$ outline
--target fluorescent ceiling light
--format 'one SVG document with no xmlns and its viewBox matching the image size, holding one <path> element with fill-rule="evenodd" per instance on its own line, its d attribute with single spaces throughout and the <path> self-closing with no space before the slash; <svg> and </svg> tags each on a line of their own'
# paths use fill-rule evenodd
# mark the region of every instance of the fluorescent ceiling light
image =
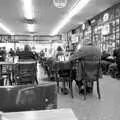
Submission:
<svg viewBox="0 0 120 120">
<path fill-rule="evenodd" d="M 30 32 L 34 32 L 35 28 L 35 25 L 33 24 L 27 24 L 26 26 L 28 31 Z"/>
<path fill-rule="evenodd" d="M 72 7 L 69 12 L 59 23 L 55 29 L 53 29 L 53 30 L 51 34 L 51 35 L 55 35 L 58 34 L 58 33 L 70 20 L 77 14 L 83 9 L 81 8 L 84 8 L 90 0 L 77 0 L 77 2 L 75 2 L 75 3 Z"/>
<path fill-rule="evenodd" d="M 32 2 L 32 0 L 22 0 L 23 4 L 23 8 L 24 16 L 26 19 L 33 19 L 34 17 L 34 10 Z"/>
<path fill-rule="evenodd" d="M 4 24 L 0 23 L 0 28 L 1 28 L 6 32 L 11 35 L 14 35 L 14 33 L 9 30 Z"/>
</svg>

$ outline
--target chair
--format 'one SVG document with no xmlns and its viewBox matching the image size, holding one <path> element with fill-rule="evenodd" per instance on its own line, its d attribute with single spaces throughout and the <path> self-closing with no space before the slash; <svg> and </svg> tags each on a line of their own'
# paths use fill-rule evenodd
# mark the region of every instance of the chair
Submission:
<svg viewBox="0 0 120 120">
<path fill-rule="evenodd" d="M 16 80 L 15 80 L 17 85 L 28 84 L 34 84 L 35 82 L 38 83 L 37 80 L 37 72 L 36 74 L 37 68 L 37 64 L 35 63 L 25 63 L 27 64 L 23 63 L 18 63 L 17 66 L 17 72 L 15 73 L 16 75 Z"/>
<path fill-rule="evenodd" d="M 69 85 L 70 92 L 71 94 L 72 99 L 73 97 L 72 81 L 71 76 L 72 71 L 72 67 L 70 62 L 65 62 L 67 63 L 61 62 L 56 62 L 55 64 L 56 76 L 56 80 L 58 88 L 58 93 L 59 91 L 59 82 L 62 81 L 63 83 L 63 89 L 64 91 L 66 87 L 65 84 L 68 83 Z"/>
<path fill-rule="evenodd" d="M 98 98 L 100 99 L 101 98 L 99 86 L 99 80 L 100 74 L 101 62 L 100 58 L 99 60 L 95 58 L 90 59 L 86 59 L 85 57 L 80 60 L 81 64 L 82 72 L 82 79 L 84 87 L 84 98 L 86 101 L 86 96 L 87 92 L 86 91 L 87 87 L 87 83 L 90 82 L 92 85 L 93 88 L 94 82 L 98 83 L 97 84 L 97 90 Z"/>
<path fill-rule="evenodd" d="M 15 112 L 22 111 L 39 110 L 52 109 L 56 109 L 57 107 L 57 88 L 55 83 L 41 83 L 43 84 L 35 85 L 29 85 L 11 86 L 1 86 L 0 89 L 0 111 L 7 112 Z"/>
</svg>

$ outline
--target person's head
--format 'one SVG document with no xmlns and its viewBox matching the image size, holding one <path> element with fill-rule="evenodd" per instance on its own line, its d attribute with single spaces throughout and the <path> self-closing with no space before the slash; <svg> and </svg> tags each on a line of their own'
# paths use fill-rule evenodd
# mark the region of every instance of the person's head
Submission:
<svg viewBox="0 0 120 120">
<path fill-rule="evenodd" d="M 59 47 L 58 45 L 57 50 L 58 51 L 63 51 L 63 50 L 60 45 Z"/>
<path fill-rule="evenodd" d="M 25 45 L 24 47 L 24 51 L 30 51 L 30 46 L 29 45 Z"/>
<path fill-rule="evenodd" d="M 18 46 L 17 48 L 18 52 L 20 49 Z"/>
<path fill-rule="evenodd" d="M 6 47 L 3 47 L 3 50 L 6 50 Z"/>
<path fill-rule="evenodd" d="M 118 43 L 117 48 L 120 48 L 120 44 L 119 45 Z"/>
<path fill-rule="evenodd" d="M 10 52 L 11 51 L 14 49 L 10 48 Z"/>
<path fill-rule="evenodd" d="M 103 54 L 107 53 L 105 50 L 102 52 Z"/>
</svg>

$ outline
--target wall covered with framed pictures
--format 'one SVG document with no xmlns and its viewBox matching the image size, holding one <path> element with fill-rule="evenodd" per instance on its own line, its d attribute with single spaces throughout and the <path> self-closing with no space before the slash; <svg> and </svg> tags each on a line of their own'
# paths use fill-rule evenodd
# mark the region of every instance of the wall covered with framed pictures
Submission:
<svg viewBox="0 0 120 120">
<path fill-rule="evenodd" d="M 115 5 L 114 5 L 102 12 L 90 19 L 85 21 L 84 24 L 80 25 L 77 29 L 79 28 L 79 39 L 78 43 L 83 43 L 81 44 L 85 45 L 90 42 L 92 42 L 94 46 L 95 46 L 101 49 L 101 51 L 107 50 L 106 51 L 110 52 L 108 53 L 112 53 L 115 48 L 120 44 L 120 3 L 119 3 Z M 70 34 L 69 37 L 70 39 Z"/>
</svg>

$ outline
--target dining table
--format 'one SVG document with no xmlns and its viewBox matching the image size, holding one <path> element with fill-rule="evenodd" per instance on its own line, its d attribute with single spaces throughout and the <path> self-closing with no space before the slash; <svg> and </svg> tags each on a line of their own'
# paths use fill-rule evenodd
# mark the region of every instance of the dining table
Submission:
<svg viewBox="0 0 120 120">
<path fill-rule="evenodd" d="M 65 108 L 63 109 L 56 109 L 46 110 L 32 111 L 28 111 L 16 112 L 4 113 L 0 114 L 2 115 L 2 119 L 5 120 L 77 120 L 77 119 L 73 111 L 71 111 L 73 110 L 69 108 Z"/>
</svg>

